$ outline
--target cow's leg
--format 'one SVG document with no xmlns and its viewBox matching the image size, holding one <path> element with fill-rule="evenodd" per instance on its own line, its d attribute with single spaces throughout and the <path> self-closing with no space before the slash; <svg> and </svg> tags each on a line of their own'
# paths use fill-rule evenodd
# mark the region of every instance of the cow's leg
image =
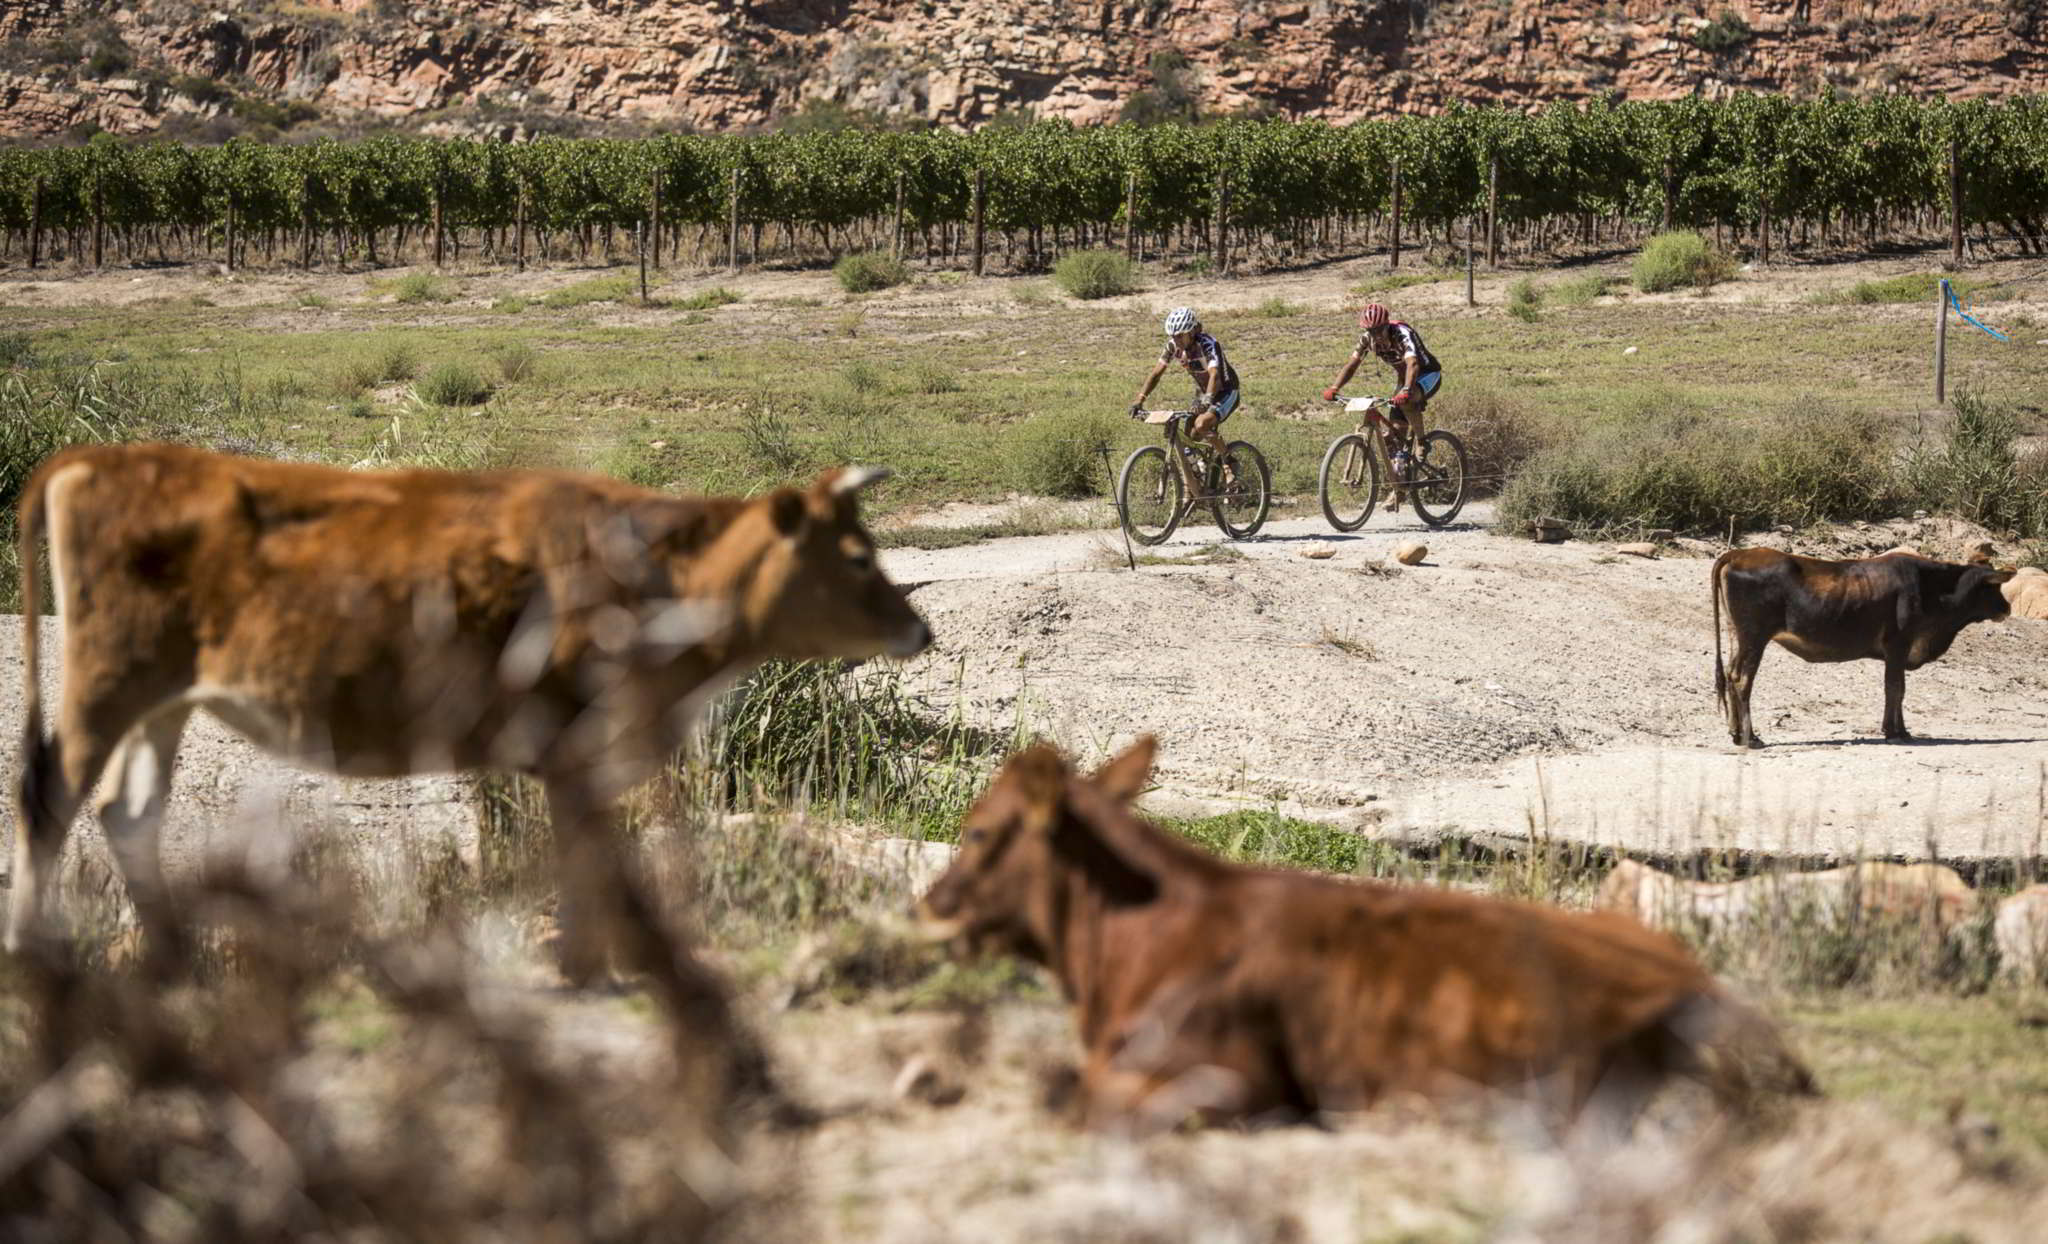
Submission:
<svg viewBox="0 0 2048 1244">
<path fill-rule="evenodd" d="M 1762 744 L 1754 731 L 1751 707 L 1751 696 L 1755 677 L 1769 641 L 1762 637 L 1753 637 L 1738 628 L 1735 649 L 1728 678 L 1727 699 L 1728 724 L 1732 742 L 1741 747 L 1760 748 Z"/>
<path fill-rule="evenodd" d="M 1882 727 L 1884 737 L 1889 740 L 1907 741 L 1913 738 L 1905 724 L 1903 716 L 1903 702 L 1906 668 L 1902 661 L 1894 657 L 1886 657 L 1884 683 L 1885 703 Z"/>
<path fill-rule="evenodd" d="M 5 937 L 5 949 L 14 952 L 40 927 L 60 855 L 72 821 L 104 769 L 118 740 L 133 721 L 133 715 L 104 700 L 84 708 L 68 689 L 57 729 L 48 739 L 27 739 L 22 753 L 17 800 L 15 859 L 10 885 L 12 893 Z"/>
<path fill-rule="evenodd" d="M 544 778 L 556 854 L 558 959 L 563 976 L 579 989 L 601 982 L 609 968 L 611 897 L 608 891 L 620 850 L 611 822 L 611 808 L 581 781 L 563 777 Z"/>
<path fill-rule="evenodd" d="M 152 953 L 175 958 L 183 948 L 182 930 L 166 891 L 160 863 L 160 835 L 180 739 L 192 708 L 184 702 L 173 702 L 132 727 L 121 740 L 110 766 L 110 780 L 99 804 L 98 815 L 110 849 L 121 872 Z"/>
</svg>

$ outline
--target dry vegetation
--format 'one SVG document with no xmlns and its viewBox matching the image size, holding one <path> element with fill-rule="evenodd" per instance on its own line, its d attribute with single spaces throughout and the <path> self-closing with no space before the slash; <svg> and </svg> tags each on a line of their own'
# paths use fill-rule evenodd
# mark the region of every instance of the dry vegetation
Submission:
<svg viewBox="0 0 2048 1244">
<path fill-rule="evenodd" d="M 385 1239 L 1822 1240 L 2027 1240 L 2048 1211 L 2046 1002 L 2037 984 L 2000 979 L 1978 924 L 1951 938 L 1912 924 L 1842 927 L 1809 915 L 1708 939 L 1702 952 L 1786 1020 L 1830 1095 L 1751 1132 L 1731 1132 L 1679 1099 L 1620 1153 L 1560 1148 L 1513 1117 L 1438 1117 L 1401 1106 L 1321 1131 L 1181 1133 L 1133 1143 L 1074 1134 L 1062 1113 L 1072 1047 L 1065 1011 L 1031 975 L 1006 964 L 955 964 L 903 935 L 900 916 L 987 770 L 1015 737 L 935 717 L 885 672 L 773 666 L 722 705 L 704 748 L 632 804 L 634 862 L 604 896 L 632 951 L 632 974 L 614 995 L 565 996 L 544 972 L 549 882 L 536 798 L 518 782 L 479 783 L 482 848 L 471 862 L 392 842 L 365 854 L 310 827 L 287 865 L 232 858 L 187 881 L 196 960 L 160 962 L 137 945 L 96 852 L 79 854 L 64 887 L 75 940 L 33 948 L 0 981 L 0 1235 L 87 1240 Z M 10 499 L 29 463 L 64 441 L 149 435 L 352 462 L 482 465 L 567 460 L 654 484 L 739 489 L 806 472 L 826 458 L 886 459 L 905 471 L 898 506 L 1091 486 L 1076 440 L 1143 435 L 1109 421 L 1152 351 L 1152 307 L 1036 307 L 936 279 L 863 302 L 815 281 L 670 287 L 668 307 L 624 307 L 617 276 L 530 282 L 206 286 L 237 304 L 16 305 L 0 345 L 0 498 Z M 1985 395 L 1901 441 L 1879 417 L 1919 390 L 1919 328 L 1809 302 L 1755 313 L 1730 303 L 1551 301 L 1537 326 L 1455 311 L 1447 290 L 1417 318 L 1463 374 L 1436 417 L 1468 434 L 1486 473 L 1515 477 L 1504 501 L 1590 526 L 1765 524 L 1933 508 L 2040 535 L 2043 511 L 2009 508 L 2041 487 L 2041 362 L 1960 349 L 1958 367 Z M 1509 855 L 1453 840 L 1417 853 L 1264 810 L 1175 822 L 1178 830 L 1236 859 L 1583 904 L 1607 865 L 1603 852 L 1541 845 Z M 1277 463 L 1282 490 L 1302 488 L 1331 429 L 1304 396 L 1349 346 L 1335 286 L 1297 316 L 1259 307 L 1288 288 L 1269 281 L 1214 316 L 1256 389 L 1245 428 Z M 1801 385 L 1759 385 L 1745 367 L 1799 330 Z M 2037 874 L 2026 857 L 1984 872 L 1992 893 Z M 1366 630 L 1325 640 L 1370 660 Z M 1698 843 L 1704 871 L 1748 866 Z M 1624 342 L 1658 355 L 1653 368 L 1626 363 Z"/>
</svg>

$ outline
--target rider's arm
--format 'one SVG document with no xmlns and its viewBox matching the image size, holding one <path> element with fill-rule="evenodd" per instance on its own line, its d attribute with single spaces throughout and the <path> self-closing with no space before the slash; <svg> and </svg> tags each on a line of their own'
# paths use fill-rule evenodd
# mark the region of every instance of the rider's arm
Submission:
<svg viewBox="0 0 2048 1244">
<path fill-rule="evenodd" d="M 1331 390 L 1341 390 L 1346 383 L 1352 378 L 1363 359 L 1363 350 L 1355 350 L 1339 374 L 1334 383 L 1330 386 Z"/>
<path fill-rule="evenodd" d="M 1138 393 L 1134 404 L 1141 406 L 1153 390 L 1168 368 L 1169 364 L 1167 360 L 1162 359 L 1154 368 Z"/>
<path fill-rule="evenodd" d="M 1212 405 L 1220 391 L 1223 375 L 1221 362 L 1214 362 L 1207 370 L 1203 390 Z"/>
</svg>

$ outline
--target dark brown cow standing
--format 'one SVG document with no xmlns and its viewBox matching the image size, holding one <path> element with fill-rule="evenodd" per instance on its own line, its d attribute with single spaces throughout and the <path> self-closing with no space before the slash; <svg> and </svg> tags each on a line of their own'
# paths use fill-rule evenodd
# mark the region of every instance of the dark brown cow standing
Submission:
<svg viewBox="0 0 2048 1244">
<path fill-rule="evenodd" d="M 1698 1075 L 1728 1099 L 1748 1099 L 1750 1071 L 1765 1065 L 1787 1087 L 1808 1091 L 1812 1083 L 1766 1022 L 1730 999 L 1679 942 L 1625 917 L 1489 899 L 1439 889 L 1378 884 L 1232 865 L 1140 819 L 1126 806 L 1148 781 L 1155 747 L 1148 737 L 1089 779 L 1076 775 L 1056 751 L 1043 745 L 1015 754 L 965 819 L 960 854 L 918 907 L 927 929 L 976 949 L 1006 951 L 1049 968 L 1074 1006 L 1085 1057 L 1083 1084 L 1090 1123 L 1171 1124 L 1189 1115 L 1215 1120 L 1305 1117 L 1366 1107 L 1394 1093 L 1446 1098 L 1480 1087 L 1528 1088 L 1568 1119 L 1597 1097 L 1625 1119 L 1671 1074 Z"/>
<path fill-rule="evenodd" d="M 1909 740 L 1902 709 L 1905 674 L 1942 657 L 1962 629 L 1975 622 L 2006 618 L 2011 608 L 2000 588 L 2012 575 L 1981 564 L 1959 565 L 1896 552 L 1865 560 L 1824 560 L 1759 548 L 1733 550 L 1716 559 L 1711 572 L 1716 651 L 1715 685 L 1733 743 L 1760 748 L 1751 720 L 1750 699 L 1755 675 L 1766 648 L 1773 641 L 1808 662 L 1842 662 L 1869 658 L 1885 662 L 1885 705 L 1881 731 L 1887 739 Z M 1732 660 L 1723 665 L 1721 617 L 1724 603 L 1735 638 Z"/>
</svg>

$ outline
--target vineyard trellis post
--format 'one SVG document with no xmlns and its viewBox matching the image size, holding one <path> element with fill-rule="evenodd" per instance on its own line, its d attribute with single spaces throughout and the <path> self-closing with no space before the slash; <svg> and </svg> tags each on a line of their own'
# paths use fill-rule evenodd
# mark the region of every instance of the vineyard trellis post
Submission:
<svg viewBox="0 0 2048 1244">
<path fill-rule="evenodd" d="M 1759 257 L 1761 264 L 1768 266 L 1771 261 L 1771 218 L 1769 197 L 1765 194 L 1759 197 L 1758 235 Z"/>
<path fill-rule="evenodd" d="M 662 217 L 662 198 L 663 180 L 661 171 L 657 169 L 652 175 L 650 193 L 651 200 L 649 229 L 653 251 L 654 266 L 659 269 L 661 261 Z M 645 296 L 643 289 L 643 301 Z"/>
<path fill-rule="evenodd" d="M 644 307 L 648 302 L 648 271 L 647 238 L 648 230 L 644 221 L 636 220 L 634 224 L 635 243 L 638 265 L 638 282 L 640 302 Z"/>
<path fill-rule="evenodd" d="M 1497 154 L 1489 157 L 1488 182 L 1488 202 L 1486 218 L 1486 239 L 1487 261 L 1490 270 L 1498 268 L 1500 260 L 1498 224 L 1499 159 Z"/>
<path fill-rule="evenodd" d="M 1397 156 L 1391 163 L 1391 208 L 1390 269 L 1398 269 L 1401 256 L 1401 237 L 1403 198 L 1403 183 L 1401 161 Z"/>
<path fill-rule="evenodd" d="M 231 274 L 236 268 L 237 216 L 234 193 L 230 191 L 227 196 L 224 210 L 225 270 Z"/>
<path fill-rule="evenodd" d="M 739 264 L 739 199 L 741 175 L 739 167 L 735 165 L 730 174 L 728 197 L 728 271 L 737 272 Z"/>
<path fill-rule="evenodd" d="M 515 218 L 515 262 L 518 271 L 525 272 L 527 259 L 527 233 L 526 222 L 527 186 L 523 177 L 517 181 L 514 210 Z"/>
<path fill-rule="evenodd" d="M 1216 182 L 1214 212 L 1215 246 L 1214 260 L 1218 275 L 1227 275 L 1229 270 L 1228 225 L 1228 189 L 1227 174 L 1219 173 Z"/>
<path fill-rule="evenodd" d="M 1950 224 L 1950 263 L 1959 264 L 1963 262 L 1965 249 L 1959 147 L 1958 139 L 1952 134 L 1948 144 L 1948 189 Z"/>
<path fill-rule="evenodd" d="M 1465 227 L 1465 291 L 1466 303 L 1468 307 L 1476 306 L 1475 287 L 1475 255 L 1472 223 L 1468 215 Z"/>
<path fill-rule="evenodd" d="M 1673 166 L 1670 161 L 1665 161 L 1662 168 L 1663 201 L 1661 229 L 1667 232 L 1673 228 L 1675 208 L 1675 183 Z"/>
<path fill-rule="evenodd" d="M 313 266 L 315 247 L 312 199 L 312 179 L 310 175 L 302 176 L 300 188 L 301 262 L 302 270 L 310 271 Z"/>
<path fill-rule="evenodd" d="M 985 174 L 983 168 L 977 167 L 974 172 L 971 191 L 972 239 L 972 271 L 974 276 L 981 277 L 984 272 L 985 246 Z"/>
<path fill-rule="evenodd" d="M 437 171 L 432 196 L 433 262 L 436 269 L 442 269 L 444 262 L 444 184 L 442 174 Z"/>
<path fill-rule="evenodd" d="M 104 207 L 103 192 L 100 170 L 95 166 L 93 177 L 91 237 L 93 267 L 98 270 L 103 264 L 104 219 Z"/>
<path fill-rule="evenodd" d="M 891 254 L 892 259 L 900 263 L 903 255 L 904 215 L 905 209 L 905 174 L 899 169 L 895 176 L 895 193 L 892 231 Z"/>
<path fill-rule="evenodd" d="M 1126 178 L 1125 211 L 1125 250 L 1127 258 L 1134 262 L 1138 259 L 1137 224 L 1137 176 L 1135 171 L 1128 171 Z"/>
<path fill-rule="evenodd" d="M 1935 333 L 1934 386 L 1936 405 L 1945 404 L 1946 331 L 1948 319 L 1950 284 L 1944 277 L 1939 281 Z"/>
<path fill-rule="evenodd" d="M 32 184 L 29 239 L 29 267 L 33 269 L 39 266 L 41 255 L 41 249 L 44 197 L 44 179 L 38 175 Z"/>
</svg>

